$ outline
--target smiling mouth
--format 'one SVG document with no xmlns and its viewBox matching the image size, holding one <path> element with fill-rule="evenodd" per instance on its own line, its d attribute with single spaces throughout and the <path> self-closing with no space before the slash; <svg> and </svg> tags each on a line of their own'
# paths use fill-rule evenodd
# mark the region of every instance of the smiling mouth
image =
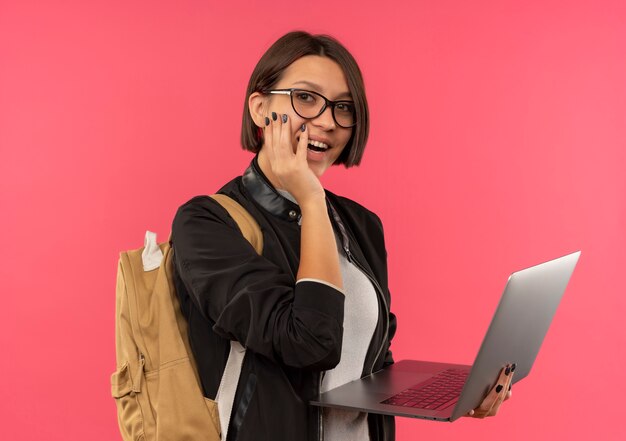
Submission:
<svg viewBox="0 0 626 441">
<path fill-rule="evenodd" d="M 310 140 L 308 142 L 307 148 L 310 150 L 317 152 L 324 152 L 326 151 L 331 147 L 326 144 L 318 141 Z M 297 140 L 299 141 L 299 136 Z"/>
</svg>

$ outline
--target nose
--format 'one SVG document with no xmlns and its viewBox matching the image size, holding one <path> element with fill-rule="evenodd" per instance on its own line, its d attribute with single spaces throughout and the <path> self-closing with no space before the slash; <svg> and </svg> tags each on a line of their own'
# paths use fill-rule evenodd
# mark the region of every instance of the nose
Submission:
<svg viewBox="0 0 626 441">
<path fill-rule="evenodd" d="M 336 124 L 333 117 L 332 112 L 332 106 L 327 106 L 321 114 L 312 120 L 313 124 L 325 130 L 332 130 L 336 128 Z"/>
</svg>

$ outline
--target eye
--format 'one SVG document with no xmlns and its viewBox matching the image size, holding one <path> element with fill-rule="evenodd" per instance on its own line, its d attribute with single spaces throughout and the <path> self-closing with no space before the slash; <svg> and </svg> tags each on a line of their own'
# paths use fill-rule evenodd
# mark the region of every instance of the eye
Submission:
<svg viewBox="0 0 626 441">
<path fill-rule="evenodd" d="M 338 102 L 335 107 L 337 111 L 344 113 L 353 113 L 355 110 L 354 103 L 350 102 Z"/>
<path fill-rule="evenodd" d="M 303 102 L 309 102 L 314 101 L 314 97 L 309 93 L 304 91 L 296 91 L 295 94 L 297 99 Z"/>
</svg>

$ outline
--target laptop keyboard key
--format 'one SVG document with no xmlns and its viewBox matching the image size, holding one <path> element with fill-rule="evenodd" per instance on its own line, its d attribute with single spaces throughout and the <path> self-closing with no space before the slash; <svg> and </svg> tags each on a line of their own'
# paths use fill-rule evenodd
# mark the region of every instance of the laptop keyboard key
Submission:
<svg viewBox="0 0 626 441">
<path fill-rule="evenodd" d="M 439 373 L 426 381 L 412 386 L 381 402 L 383 404 L 396 405 L 407 407 L 421 408 L 431 410 L 440 410 L 448 407 L 457 401 L 469 372 L 461 369 L 449 369 Z"/>
</svg>

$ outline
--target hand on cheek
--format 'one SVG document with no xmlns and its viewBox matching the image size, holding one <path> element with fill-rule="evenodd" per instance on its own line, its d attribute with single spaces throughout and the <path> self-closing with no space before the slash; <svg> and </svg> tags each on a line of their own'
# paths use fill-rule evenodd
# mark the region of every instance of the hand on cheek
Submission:
<svg viewBox="0 0 626 441">
<path fill-rule="evenodd" d="M 307 161 L 308 132 L 304 123 L 300 128 L 301 132 L 298 143 L 294 147 L 293 135 L 294 131 L 291 120 L 287 114 L 280 115 L 273 111 L 270 118 L 266 116 L 264 129 L 265 137 L 265 146 L 269 159 L 272 172 L 283 188 L 293 195 L 297 202 L 301 205 L 311 200 L 318 200 L 326 196 L 319 180 L 310 168 Z"/>
</svg>

